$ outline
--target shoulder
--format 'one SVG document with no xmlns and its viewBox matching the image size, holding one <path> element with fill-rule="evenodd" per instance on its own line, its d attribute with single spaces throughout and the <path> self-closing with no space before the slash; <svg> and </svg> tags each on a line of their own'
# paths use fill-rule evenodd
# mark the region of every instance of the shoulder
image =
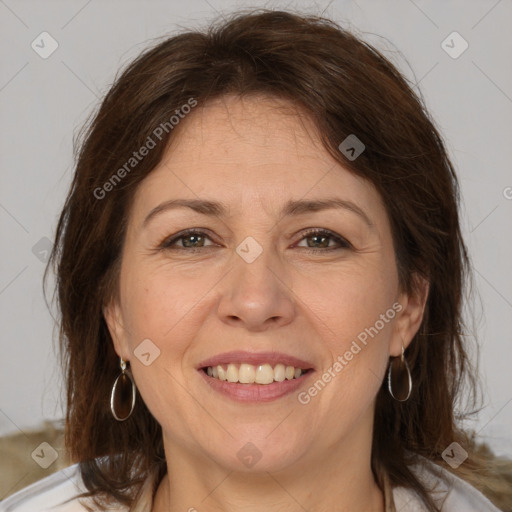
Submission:
<svg viewBox="0 0 512 512">
<path fill-rule="evenodd" d="M 69 467 L 55 473 L 23 489 L 6 499 L 0 502 L 0 512 L 83 512 L 91 510 L 85 507 L 85 503 L 92 508 L 90 500 L 82 499 L 78 499 L 79 495 L 87 490 L 84 485 L 81 479 L 78 464 Z M 119 508 L 118 511 L 127 511 L 127 508 Z"/>
<path fill-rule="evenodd" d="M 442 512 L 501 512 L 482 493 L 465 481 L 443 468 L 420 456 L 417 463 L 410 468 L 425 487 L 429 490 L 432 497 Z M 401 487 L 392 489 L 396 510 L 407 510 L 411 512 L 422 512 L 426 511 L 415 491 Z"/>
</svg>

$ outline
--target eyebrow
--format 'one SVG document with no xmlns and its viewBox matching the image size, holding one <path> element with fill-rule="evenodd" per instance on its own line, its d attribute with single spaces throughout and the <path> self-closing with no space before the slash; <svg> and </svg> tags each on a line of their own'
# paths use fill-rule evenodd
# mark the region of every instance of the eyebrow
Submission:
<svg viewBox="0 0 512 512">
<path fill-rule="evenodd" d="M 281 216 L 295 216 L 328 209 L 344 209 L 353 212 L 363 219 L 370 228 L 374 228 L 374 224 L 364 210 L 352 202 L 338 198 L 328 198 L 316 200 L 291 200 L 286 203 L 282 209 Z M 164 202 L 152 209 L 143 221 L 142 227 L 145 228 L 151 219 L 165 211 L 181 208 L 188 208 L 198 213 L 209 216 L 226 217 L 228 209 L 223 203 L 214 201 L 194 199 L 172 199 Z"/>
</svg>

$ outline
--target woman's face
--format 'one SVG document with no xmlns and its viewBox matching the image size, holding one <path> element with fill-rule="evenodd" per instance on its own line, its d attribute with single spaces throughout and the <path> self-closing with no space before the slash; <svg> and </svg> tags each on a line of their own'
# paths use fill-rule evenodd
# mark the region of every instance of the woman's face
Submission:
<svg viewBox="0 0 512 512">
<path fill-rule="evenodd" d="M 236 471 L 273 471 L 347 457 L 369 454 L 375 397 L 383 381 L 390 355 L 398 355 L 415 333 L 421 320 L 422 305 L 400 293 L 389 221 L 377 189 L 336 162 L 322 146 L 311 122 L 282 102 L 266 98 L 224 97 L 192 112 L 184 121 L 158 167 L 139 185 L 130 214 L 120 273 L 120 302 L 104 309 L 118 355 L 129 361 L 141 397 L 163 428 L 165 447 L 182 453 L 206 467 L 212 463 Z M 195 207 L 154 208 L 176 200 L 194 201 Z M 223 366 L 210 377 L 205 366 Z M 296 379 L 291 366 L 308 371 Z M 188 228 L 197 233 L 180 236 Z"/>
</svg>

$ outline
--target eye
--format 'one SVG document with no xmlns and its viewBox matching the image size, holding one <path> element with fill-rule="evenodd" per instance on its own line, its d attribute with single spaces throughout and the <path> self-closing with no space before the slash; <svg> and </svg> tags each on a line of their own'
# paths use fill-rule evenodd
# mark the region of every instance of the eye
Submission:
<svg viewBox="0 0 512 512">
<path fill-rule="evenodd" d="M 189 229 L 179 233 L 175 236 L 164 240 L 159 247 L 163 249 L 193 249 L 200 249 L 208 246 L 204 244 L 205 239 L 211 239 L 205 232 L 195 229 Z M 181 246 L 176 244 L 181 241 Z"/>
<path fill-rule="evenodd" d="M 352 247 L 348 241 L 330 231 L 323 229 L 312 229 L 305 232 L 300 242 L 304 241 L 308 244 L 306 248 L 311 252 L 317 252 L 321 249 L 325 249 L 329 251 L 343 249 L 347 249 Z M 329 247 L 329 241 L 333 241 L 339 245 L 337 246 L 333 246 Z M 308 239 L 313 241 L 311 245 L 309 244 Z M 310 249 L 317 246 L 319 249 Z M 301 246 L 297 244 L 297 248 Z M 325 251 L 319 251 L 324 253 Z"/>
<path fill-rule="evenodd" d="M 300 242 L 305 241 L 307 244 L 306 251 L 318 253 L 328 251 L 352 248 L 351 244 L 343 238 L 325 229 L 310 229 L 304 233 Z M 204 245 L 206 240 L 211 240 L 211 237 L 204 231 L 196 229 L 188 229 L 164 240 L 159 246 L 160 249 L 175 250 L 189 250 L 193 252 L 208 247 L 214 246 L 215 244 Z M 332 240 L 338 245 L 328 246 Z M 308 240 L 312 240 L 312 244 L 309 244 Z M 296 247 L 304 247 L 297 244 Z"/>
</svg>

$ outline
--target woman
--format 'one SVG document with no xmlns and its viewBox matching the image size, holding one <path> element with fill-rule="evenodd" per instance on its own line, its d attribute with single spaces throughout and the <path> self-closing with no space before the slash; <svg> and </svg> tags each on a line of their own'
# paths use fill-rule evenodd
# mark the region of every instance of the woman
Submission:
<svg viewBox="0 0 512 512">
<path fill-rule="evenodd" d="M 438 132 L 416 96 L 396 69 L 374 49 L 328 20 L 283 12 L 263 11 L 237 15 L 204 33 L 187 31 L 143 53 L 116 81 L 91 124 L 81 146 L 74 181 L 58 225 L 52 262 L 56 265 L 63 354 L 67 369 L 67 446 L 77 464 L 21 492 L 3 504 L 2 510 L 105 510 L 112 507 L 136 511 L 392 511 L 498 511 L 477 489 L 456 475 L 469 478 L 482 468 L 455 422 L 454 402 L 464 379 L 474 382 L 462 337 L 461 307 L 468 261 L 459 226 L 457 180 Z"/>
</svg>

